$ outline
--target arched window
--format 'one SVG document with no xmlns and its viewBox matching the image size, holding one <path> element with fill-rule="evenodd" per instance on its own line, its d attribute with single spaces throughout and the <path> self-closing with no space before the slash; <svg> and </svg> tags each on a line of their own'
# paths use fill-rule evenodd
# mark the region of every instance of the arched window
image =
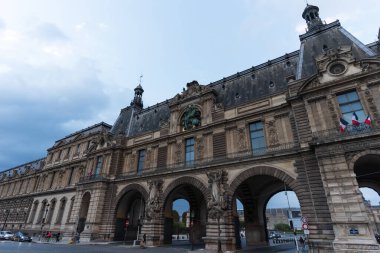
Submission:
<svg viewBox="0 0 380 253">
<path fill-rule="evenodd" d="M 64 198 L 61 199 L 60 202 L 59 208 L 56 221 L 55 225 L 56 224 L 61 224 L 65 208 L 67 200 L 65 196 Z"/>
<path fill-rule="evenodd" d="M 56 203 L 56 199 L 53 199 L 52 201 L 51 199 L 50 208 L 48 212 L 48 215 L 46 221 L 47 224 L 50 224 L 55 210 Z"/>
<path fill-rule="evenodd" d="M 75 197 L 72 197 L 70 201 L 70 205 L 69 210 L 67 217 L 66 223 L 69 223 L 73 207 L 75 201 Z"/>
<path fill-rule="evenodd" d="M 47 204 L 47 200 L 45 199 L 41 204 L 41 206 L 37 221 L 37 224 L 43 223 L 42 222 L 45 210 L 45 208 Z"/>
<path fill-rule="evenodd" d="M 32 210 L 30 216 L 28 223 L 34 224 L 33 223 L 35 218 L 36 212 L 37 214 L 37 210 L 39 203 L 38 199 L 37 201 L 34 202 Z"/>
</svg>

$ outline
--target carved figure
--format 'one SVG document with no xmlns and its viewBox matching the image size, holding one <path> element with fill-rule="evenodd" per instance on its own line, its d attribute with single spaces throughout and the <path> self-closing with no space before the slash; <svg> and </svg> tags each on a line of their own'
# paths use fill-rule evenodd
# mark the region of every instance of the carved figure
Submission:
<svg viewBox="0 0 380 253">
<path fill-rule="evenodd" d="M 228 209 L 230 205 L 230 195 L 227 189 L 228 188 L 227 183 L 227 177 L 228 173 L 223 170 L 218 170 L 220 171 L 215 171 L 207 173 L 209 180 L 209 185 L 210 195 L 207 206 L 209 211 L 209 216 L 214 219 L 219 218 L 223 211 Z"/>
<path fill-rule="evenodd" d="M 190 105 L 186 110 L 182 118 L 182 125 L 184 130 L 188 130 L 192 129 L 201 125 L 201 113 L 197 107 L 193 105 Z"/>
<path fill-rule="evenodd" d="M 146 210 L 146 216 L 147 220 L 149 220 L 154 219 L 159 217 L 161 208 L 161 196 L 162 192 L 163 180 L 151 180 L 153 181 L 148 181 L 149 189 L 149 197 Z"/>
</svg>

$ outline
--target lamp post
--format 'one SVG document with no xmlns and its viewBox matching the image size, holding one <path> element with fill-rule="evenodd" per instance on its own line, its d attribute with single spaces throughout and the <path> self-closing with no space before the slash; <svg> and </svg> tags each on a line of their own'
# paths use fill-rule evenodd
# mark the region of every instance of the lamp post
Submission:
<svg viewBox="0 0 380 253">
<path fill-rule="evenodd" d="M 45 223 L 46 217 L 49 210 L 49 206 L 51 205 L 47 204 L 46 207 L 44 216 L 41 223 L 40 236 L 40 238 L 39 238 L 41 242 L 42 232 L 43 228 Z"/>
<path fill-rule="evenodd" d="M 217 216 L 218 228 L 218 248 L 217 252 L 220 253 L 222 253 L 221 244 L 221 235 L 220 224 L 221 212 L 217 212 Z"/>
<path fill-rule="evenodd" d="M 28 208 L 24 208 L 24 218 L 25 216 L 24 225 L 24 229 L 26 229 L 26 226 L 28 217 L 27 213 L 28 215 Z"/>
<path fill-rule="evenodd" d="M 194 218 L 195 216 L 194 211 L 191 211 L 190 214 L 190 235 L 191 249 L 193 252 L 194 248 Z"/>
<path fill-rule="evenodd" d="M 8 217 L 10 213 L 10 211 L 11 210 L 7 209 L 5 211 L 4 209 L 5 217 L 4 223 L 2 229 L 3 230 L 4 230 Z"/>
</svg>

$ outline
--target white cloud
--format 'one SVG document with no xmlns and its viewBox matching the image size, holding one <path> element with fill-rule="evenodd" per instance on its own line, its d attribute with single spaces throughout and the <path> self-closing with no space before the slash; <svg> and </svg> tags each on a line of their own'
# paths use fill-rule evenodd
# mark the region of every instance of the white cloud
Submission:
<svg viewBox="0 0 380 253">
<path fill-rule="evenodd" d="M 99 29 L 104 31 L 108 29 L 108 25 L 107 25 L 104 23 L 99 23 L 98 26 Z"/>
<path fill-rule="evenodd" d="M 79 32 L 83 30 L 84 30 L 87 25 L 87 23 L 86 22 L 82 22 L 76 25 L 75 26 L 75 30 Z"/>
<path fill-rule="evenodd" d="M 11 67 L 5 64 L 0 64 L 0 74 L 4 74 L 9 72 L 13 69 Z"/>
</svg>

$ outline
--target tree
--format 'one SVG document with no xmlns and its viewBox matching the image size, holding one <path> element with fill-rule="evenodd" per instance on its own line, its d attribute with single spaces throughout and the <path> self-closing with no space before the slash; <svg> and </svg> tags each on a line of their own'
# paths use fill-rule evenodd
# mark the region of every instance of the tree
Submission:
<svg viewBox="0 0 380 253">
<path fill-rule="evenodd" d="M 291 231 L 290 226 L 288 224 L 280 223 L 279 224 L 275 224 L 274 226 L 275 230 L 287 232 L 287 231 Z"/>
</svg>

